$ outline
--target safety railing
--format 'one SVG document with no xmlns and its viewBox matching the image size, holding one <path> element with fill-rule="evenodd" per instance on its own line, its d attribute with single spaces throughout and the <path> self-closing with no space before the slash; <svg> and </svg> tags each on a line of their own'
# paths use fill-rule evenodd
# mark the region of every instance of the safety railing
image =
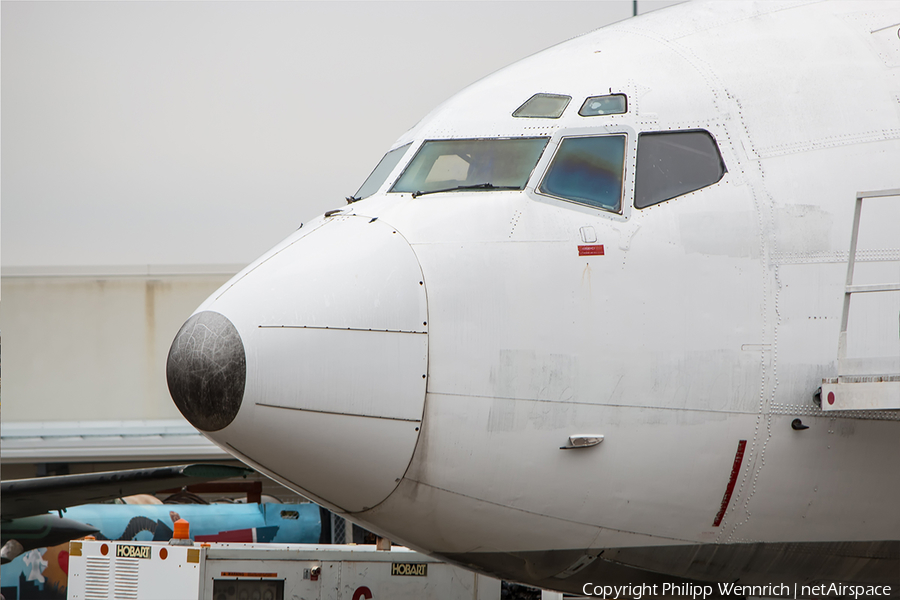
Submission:
<svg viewBox="0 0 900 600">
<path fill-rule="evenodd" d="M 900 291 L 900 282 L 857 285 L 853 283 L 863 199 L 900 197 L 900 188 L 878 191 L 858 192 L 856 198 L 842 314 L 838 351 L 838 377 L 824 380 L 821 389 L 821 407 L 825 410 L 900 410 L 900 357 L 882 357 L 848 358 L 848 326 L 852 294 Z M 900 235 L 900 224 L 896 225 Z"/>
<path fill-rule="evenodd" d="M 839 365 L 847 362 L 847 333 L 851 300 L 851 295 L 859 293 L 870 293 L 900 291 L 900 282 L 863 285 L 854 285 L 853 280 L 857 251 L 861 213 L 864 199 L 871 198 L 900 197 L 900 188 L 887 190 L 864 192 L 857 192 L 856 199 L 846 281 L 841 323 L 838 352 Z M 898 230 L 898 236 L 900 236 L 900 224 L 897 224 Z"/>
</svg>

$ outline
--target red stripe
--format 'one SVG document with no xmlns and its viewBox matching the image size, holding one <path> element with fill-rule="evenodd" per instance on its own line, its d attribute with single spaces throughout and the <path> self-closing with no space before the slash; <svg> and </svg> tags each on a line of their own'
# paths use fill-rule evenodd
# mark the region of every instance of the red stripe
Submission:
<svg viewBox="0 0 900 600">
<path fill-rule="evenodd" d="M 734 490 L 735 484 L 740 471 L 746 445 L 746 440 L 740 440 L 736 452 L 729 481 L 718 512 L 713 523 L 713 527 L 718 527 L 723 519 Z"/>
</svg>

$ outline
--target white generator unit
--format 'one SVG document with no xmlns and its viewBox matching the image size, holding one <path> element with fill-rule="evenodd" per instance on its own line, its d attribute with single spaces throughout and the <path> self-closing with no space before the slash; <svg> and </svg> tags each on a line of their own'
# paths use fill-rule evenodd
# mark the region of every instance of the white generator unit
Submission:
<svg viewBox="0 0 900 600">
<path fill-rule="evenodd" d="M 402 547 L 381 551 L 373 545 L 331 545 L 224 543 L 201 543 L 187 546 L 153 542 L 83 540 L 70 542 L 68 600 L 389 600 L 437 598 L 451 600 L 499 600 L 501 587 L 499 580 L 471 572 Z"/>
</svg>

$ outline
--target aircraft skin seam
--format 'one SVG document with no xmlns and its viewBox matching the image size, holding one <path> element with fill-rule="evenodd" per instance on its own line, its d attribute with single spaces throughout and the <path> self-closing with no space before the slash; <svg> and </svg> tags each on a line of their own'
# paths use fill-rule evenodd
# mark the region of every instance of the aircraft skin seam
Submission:
<svg viewBox="0 0 900 600">
<path fill-rule="evenodd" d="M 388 495 L 378 503 L 359 512 L 364 513 L 377 508 L 383 504 L 395 494 L 401 483 L 405 479 L 417 455 L 418 448 L 425 431 L 424 418 L 427 409 L 430 366 L 430 354 L 428 346 L 428 337 L 426 334 L 425 381 L 425 389 L 422 407 L 422 412 L 417 429 L 417 435 L 405 469 L 394 487 Z M 412 252 L 419 270 L 420 282 L 425 299 L 425 324 L 430 323 L 429 306 L 424 272 L 419 258 L 415 251 L 415 247 L 397 228 L 386 221 L 382 221 L 406 242 Z"/>
<path fill-rule="evenodd" d="M 761 419 L 766 411 L 767 397 L 766 391 L 772 384 L 775 373 L 775 364 L 774 341 L 769 338 L 770 325 L 769 316 L 770 277 L 767 269 L 761 268 L 761 297 L 761 340 L 769 340 L 769 355 L 761 351 L 760 390 L 759 403 L 752 441 L 738 491 L 731 511 L 727 511 L 723 520 L 723 530 L 727 531 L 726 543 L 734 543 L 737 530 L 750 519 L 749 502 L 755 491 L 755 478 L 763 465 L 755 466 L 760 457 L 759 444 Z M 744 117 L 743 108 L 738 97 L 729 93 L 729 97 L 738 108 L 738 120 L 754 157 L 748 157 L 748 161 L 752 166 L 755 176 L 747 181 L 757 214 L 759 242 L 760 246 L 759 259 L 761 265 L 771 264 L 770 258 L 773 250 L 768 243 L 768 232 L 774 230 L 774 212 L 771 195 L 765 187 L 764 182 L 765 176 L 757 147 L 751 135 L 750 130 Z M 745 496 L 748 477 L 752 479 L 752 490 Z M 728 528 L 728 514 L 734 515 L 734 519 Z M 743 519 L 738 516 L 737 511 L 743 512 Z M 740 165 L 746 176 L 746 166 Z M 768 199 L 767 204 L 761 201 Z M 771 371 L 767 368 L 771 363 Z M 764 215 L 768 211 L 768 218 Z"/>
<path fill-rule="evenodd" d="M 257 402 L 256 405 L 264 407 L 314 413 L 336 415 L 372 419 L 376 419 L 416 423 L 421 423 L 421 419 L 415 419 L 374 415 L 366 415 L 362 414 L 320 410 L 294 407 Z"/>
<path fill-rule="evenodd" d="M 785 265 L 816 264 L 846 264 L 849 258 L 849 251 L 830 252 L 784 253 L 776 252 L 772 254 L 772 264 Z M 858 249 L 855 258 L 855 263 L 884 262 L 892 262 L 900 260 L 900 248 L 877 250 Z"/>
<path fill-rule="evenodd" d="M 341 327 L 319 326 L 295 325 L 266 325 L 262 324 L 257 327 L 260 329 L 303 329 L 318 330 L 341 331 L 384 333 L 392 333 L 411 334 L 424 335 L 428 333 L 427 331 L 406 330 L 379 329 L 365 328 Z"/>
<path fill-rule="evenodd" d="M 748 21 L 776 14 L 783 11 L 791 10 L 820 2 L 822 0 L 807 0 L 793 3 L 788 6 L 761 6 L 757 5 L 756 12 L 750 15 L 735 19 L 727 19 L 721 18 L 705 27 L 698 27 L 688 33 L 672 38 L 661 38 L 666 41 L 672 41 L 710 31 L 725 26 Z M 632 26 L 634 30 L 643 30 L 643 28 L 638 26 Z"/>
<path fill-rule="evenodd" d="M 681 412 L 706 413 L 713 414 L 748 415 L 757 414 L 751 411 L 721 410 L 704 409 L 700 408 L 647 405 L 621 404 L 606 403 L 600 402 L 596 403 L 568 400 L 564 404 L 595 407 L 599 406 L 613 408 L 644 410 L 648 409 Z M 431 390 L 427 393 L 433 395 L 479 399 L 491 401 L 495 400 L 531 402 L 553 404 L 561 404 L 558 400 L 527 398 L 518 398 L 499 396 L 488 396 L 443 392 Z"/>
<path fill-rule="evenodd" d="M 742 526 L 747 525 L 752 515 L 750 507 L 762 469 L 765 465 L 765 451 L 772 434 L 772 416 L 768 407 L 774 401 L 778 386 L 777 361 L 777 335 L 780 322 L 779 305 L 779 293 L 781 286 L 779 266 L 770 259 L 777 250 L 774 241 L 770 243 L 768 232 L 775 231 L 775 200 L 766 184 L 764 167 L 758 151 L 754 148 L 757 158 L 753 161 L 757 177 L 748 183 L 758 214 L 761 250 L 759 257 L 762 267 L 762 339 L 766 339 L 766 334 L 771 326 L 770 360 L 771 368 L 767 371 L 765 353 L 762 357 L 760 398 L 752 444 L 734 508 L 742 513 L 732 524 L 728 531 L 726 543 L 751 542 L 755 540 L 738 538 L 737 533 Z M 739 119 L 748 138 L 750 133 L 739 109 Z M 771 309 L 773 313 L 770 327 L 770 293 L 772 297 Z M 763 439 L 761 429 L 765 418 L 765 436 Z M 767 202 L 761 206 L 759 201 L 761 197 Z M 749 477 L 749 491 L 744 491 Z M 734 101 L 740 106 L 738 99 L 734 97 Z"/>
<path fill-rule="evenodd" d="M 727 112 L 723 110 L 719 92 L 724 92 L 725 100 L 729 97 L 727 90 L 715 71 L 710 67 L 709 63 L 697 56 L 695 52 L 673 39 L 668 39 L 639 29 L 627 30 L 627 33 L 655 41 L 677 55 L 690 65 L 697 72 L 707 85 L 711 94 L 714 108 L 719 115 Z"/>
<path fill-rule="evenodd" d="M 834 418 L 834 415 L 811 404 L 809 405 L 773 403 L 770 409 L 771 415 L 804 416 L 827 418 Z M 840 417 L 843 419 L 849 419 L 879 421 L 895 421 L 900 420 L 900 411 L 896 410 L 873 410 L 869 411 L 849 410 L 841 413 Z"/>
<path fill-rule="evenodd" d="M 752 439 L 746 452 L 746 459 L 741 469 L 742 473 L 739 485 L 732 498 L 731 506 L 725 511 L 714 543 L 730 543 L 734 542 L 734 532 L 743 521 L 737 520 L 737 512 L 743 510 L 745 516 L 748 516 L 744 495 L 747 479 L 755 469 L 760 421 L 766 400 L 766 391 L 770 376 L 767 369 L 767 353 L 770 349 L 760 350 L 760 384 L 757 416 Z M 760 161 L 749 156 L 740 156 L 737 152 L 734 158 L 748 187 L 757 218 L 757 231 L 759 247 L 759 261 L 764 265 L 769 263 L 769 249 L 766 232 L 772 227 L 765 227 L 763 214 L 764 210 L 757 192 L 757 183 L 749 178 L 749 169 L 752 164 L 758 177 L 763 177 Z M 739 98 L 723 87 L 725 97 L 737 111 L 736 138 L 740 143 L 740 149 L 757 157 L 757 151 L 745 119 Z M 760 340 L 766 343 L 769 328 L 768 317 L 769 276 L 766 269 L 761 269 L 761 323 Z M 774 219 L 771 206 L 769 206 L 769 222 Z"/>
<path fill-rule="evenodd" d="M 874 130 L 857 134 L 846 134 L 830 136 L 814 140 L 769 146 L 760 148 L 758 155 L 763 158 L 777 157 L 827 149 L 849 145 L 855 145 L 861 143 L 875 143 L 900 139 L 900 129 L 889 129 L 878 131 Z"/>
<path fill-rule="evenodd" d="M 515 507 L 472 496 L 430 484 L 408 477 L 404 477 L 407 481 L 447 493 L 481 502 L 506 509 L 560 521 L 588 527 L 595 527 L 601 530 L 605 530 L 620 533 L 643 536 L 655 539 L 659 539 L 668 540 L 676 542 L 688 542 L 692 544 L 704 544 L 702 542 L 667 536 L 663 536 L 652 534 L 609 527 L 572 520 Z"/>
<path fill-rule="evenodd" d="M 473 245 L 494 246 L 509 247 L 509 244 L 524 244 L 536 246 L 543 245 L 555 245 L 572 244 L 573 240 L 569 239 L 549 240 L 540 240 L 518 239 L 513 240 L 505 239 L 499 239 L 495 241 L 490 241 L 467 242 L 468 244 Z M 419 246 L 427 247 L 428 246 L 439 246 L 444 245 L 453 246 L 459 243 L 455 241 L 439 241 L 435 242 L 415 242 L 410 245 L 414 247 Z M 531 200 L 535 202 L 540 202 L 540 200 Z M 599 216 L 607 216 L 604 213 Z M 555 198 L 545 197 L 555 200 Z"/>
</svg>

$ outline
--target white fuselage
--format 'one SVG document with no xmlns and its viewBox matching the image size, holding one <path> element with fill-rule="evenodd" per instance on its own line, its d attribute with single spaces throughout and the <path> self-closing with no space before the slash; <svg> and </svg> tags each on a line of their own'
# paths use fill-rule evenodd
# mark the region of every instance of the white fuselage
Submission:
<svg viewBox="0 0 900 600">
<path fill-rule="evenodd" d="M 744 583 L 895 580 L 900 558 L 900 410 L 824 413 L 812 399 L 823 378 L 837 377 L 837 351 L 855 195 L 860 191 L 900 187 L 900 11 L 895 3 L 689 3 L 607 27 L 528 58 L 481 81 L 445 102 L 393 146 L 411 145 L 375 193 L 335 214 L 313 220 L 238 275 L 197 309 L 223 314 L 235 326 L 246 353 L 246 384 L 237 417 L 208 437 L 252 466 L 367 528 L 427 552 L 516 580 L 574 592 L 600 577 L 639 584 L 641 576 Z M 523 190 L 465 190 L 419 195 L 389 191 L 426 140 L 548 137 L 548 142 Z M 726 171 L 719 181 L 644 209 L 633 207 L 640 133 L 707 131 L 716 142 Z M 622 208 L 609 211 L 542 192 L 542 182 L 564 138 L 625 135 Z M 889 206 L 862 229 L 857 267 L 876 279 L 900 279 L 900 212 Z M 900 292 L 891 292 L 850 323 L 851 352 L 900 356 Z M 514 118 L 513 111 L 539 92 L 572 97 L 560 118 Z M 626 113 L 586 117 L 578 114 L 585 97 L 627 95 Z M 577 435 L 604 436 L 596 447 L 560 449 Z M 808 429 L 790 427 L 798 417 Z"/>
</svg>

